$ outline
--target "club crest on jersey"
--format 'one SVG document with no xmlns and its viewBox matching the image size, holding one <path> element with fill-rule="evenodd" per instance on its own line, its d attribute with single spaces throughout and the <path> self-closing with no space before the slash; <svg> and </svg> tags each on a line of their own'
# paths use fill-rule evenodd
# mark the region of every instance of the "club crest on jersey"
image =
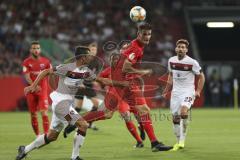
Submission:
<svg viewBox="0 0 240 160">
<path fill-rule="evenodd" d="M 40 64 L 40 68 L 43 69 L 44 69 L 45 65 L 46 64 Z"/>
<path fill-rule="evenodd" d="M 129 55 L 129 59 L 132 60 L 135 58 L 135 53 L 132 53 Z"/>
</svg>

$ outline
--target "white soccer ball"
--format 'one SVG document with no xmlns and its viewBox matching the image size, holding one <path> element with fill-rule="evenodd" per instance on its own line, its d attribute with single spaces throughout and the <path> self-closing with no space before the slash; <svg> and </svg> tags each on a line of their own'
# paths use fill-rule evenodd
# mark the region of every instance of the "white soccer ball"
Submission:
<svg viewBox="0 0 240 160">
<path fill-rule="evenodd" d="M 130 17 L 132 21 L 136 22 L 140 22 L 145 20 L 146 16 L 146 11 L 143 7 L 139 6 L 134 6 L 130 11 Z"/>
</svg>

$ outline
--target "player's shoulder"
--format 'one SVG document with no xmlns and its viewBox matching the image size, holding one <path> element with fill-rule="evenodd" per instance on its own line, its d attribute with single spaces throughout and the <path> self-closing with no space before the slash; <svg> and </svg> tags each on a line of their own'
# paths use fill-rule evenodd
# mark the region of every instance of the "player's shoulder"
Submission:
<svg viewBox="0 0 240 160">
<path fill-rule="evenodd" d="M 178 56 L 177 58 L 177 56 L 173 56 L 169 58 L 169 62 L 172 62 L 177 61 Z"/>
<path fill-rule="evenodd" d="M 195 59 L 189 56 L 186 56 L 186 61 L 193 64 L 193 63 L 197 63 L 199 62 Z"/>
<path fill-rule="evenodd" d="M 27 64 L 32 61 L 32 58 L 30 56 L 28 57 L 23 60 L 23 64 Z"/>
<path fill-rule="evenodd" d="M 50 61 L 47 57 L 41 56 L 41 61 L 50 62 Z"/>
</svg>

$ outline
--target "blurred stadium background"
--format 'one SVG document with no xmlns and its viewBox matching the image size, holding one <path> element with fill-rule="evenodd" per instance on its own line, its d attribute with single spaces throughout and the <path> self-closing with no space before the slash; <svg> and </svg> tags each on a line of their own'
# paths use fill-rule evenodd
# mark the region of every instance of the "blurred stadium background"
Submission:
<svg viewBox="0 0 240 160">
<path fill-rule="evenodd" d="M 20 0 L 16 1 L 12 0 L 1 0 L 0 9 L 0 90 L 0 111 L 10 111 L 26 109 L 25 99 L 23 95 L 23 88 L 26 84 L 21 73 L 22 71 L 21 63 L 29 54 L 29 43 L 33 40 L 39 40 L 42 46 L 42 54 L 51 59 L 53 64 L 58 64 L 62 62 L 71 55 L 75 45 L 81 44 L 81 41 L 92 39 L 99 43 L 99 49 L 98 56 L 105 58 L 107 56 L 102 49 L 103 44 L 109 40 L 117 42 L 134 38 L 136 31 L 136 25 L 129 19 L 129 11 L 132 6 L 137 5 L 143 6 L 147 11 L 147 21 L 153 25 L 153 36 L 149 47 L 146 48 L 144 60 L 161 63 L 162 65 L 166 66 L 168 58 L 174 55 L 175 41 L 183 37 L 189 39 L 191 44 L 189 55 L 199 60 L 204 70 L 207 79 L 202 99 L 197 101 L 195 106 L 207 106 L 230 107 L 234 105 L 233 86 L 233 78 L 239 79 L 240 75 L 240 59 L 238 55 L 240 50 L 239 41 L 240 26 L 239 17 L 240 1 L 234 0 L 171 0 L 128 1 L 128 0 L 121 1 L 103 0 L 105 1 L 89 0 L 72 0 L 71 2 L 62 0 L 46 0 L 38 1 Z M 232 22 L 235 26 L 228 28 L 210 28 L 205 25 L 209 22 Z M 160 107 L 159 103 L 152 104 L 153 107 Z"/>
<path fill-rule="evenodd" d="M 16 112 L 6 113 L 6 111 L 23 111 L 27 110 L 26 101 L 23 92 L 26 83 L 21 73 L 22 69 L 21 63 L 29 54 L 29 45 L 32 40 L 39 40 L 42 47 L 42 54 L 51 59 L 53 65 L 59 64 L 72 55 L 74 46 L 79 45 L 82 41 L 92 39 L 98 42 L 99 46 L 98 56 L 107 60 L 107 54 L 103 51 L 102 47 L 105 42 L 110 41 L 120 42 L 122 40 L 128 40 L 134 38 L 136 31 L 136 24 L 131 21 L 129 17 L 129 10 L 135 5 L 139 5 L 145 8 L 147 12 L 147 21 L 153 25 L 153 34 L 150 45 L 145 50 L 144 60 L 149 61 L 158 62 L 166 67 L 168 58 L 174 55 L 175 41 L 180 38 L 184 38 L 189 39 L 191 48 L 188 54 L 198 60 L 203 67 L 204 72 L 206 76 L 206 82 L 202 97 L 196 101 L 193 108 L 216 108 L 213 110 L 206 110 L 195 113 L 197 118 L 201 119 L 205 116 L 211 116 L 216 114 L 216 117 L 211 117 L 209 121 L 218 121 L 222 124 L 213 131 L 209 125 L 207 119 L 202 125 L 200 120 L 194 123 L 204 129 L 208 129 L 214 135 L 222 131 L 222 126 L 239 121 L 239 114 L 233 113 L 228 110 L 224 113 L 216 112 L 220 108 L 230 108 L 237 107 L 239 94 L 236 89 L 240 79 L 240 44 L 240 21 L 239 17 L 240 13 L 240 0 L 234 0 L 130 0 L 72 0 L 68 1 L 64 0 L 0 0 L 0 95 L 0 111 L 1 131 L 10 135 L 17 131 L 13 129 L 20 129 L 22 138 L 26 135 L 33 136 L 27 114 Z M 199 159 L 217 159 L 228 159 L 238 159 L 237 151 L 231 152 L 225 148 L 227 154 L 221 155 L 217 155 L 218 151 L 213 152 L 203 147 L 205 144 L 199 144 L 199 139 L 192 139 L 192 144 L 193 150 L 187 158 L 178 154 L 172 155 L 177 159 L 198 159 L 194 152 L 200 152 L 197 149 L 200 145 L 205 153 L 215 154 L 215 156 L 200 155 Z M 224 141 L 218 145 L 225 145 L 225 138 L 236 145 L 234 142 L 239 132 L 238 126 L 232 126 L 228 130 L 233 130 L 234 134 L 230 141 L 228 132 L 218 138 Z M 168 101 L 156 98 L 149 101 L 151 107 L 156 108 L 167 108 Z M 209 22 L 231 22 L 230 25 L 223 28 L 211 28 L 206 24 Z M 137 156 L 137 153 L 131 153 L 125 157 L 116 158 L 111 156 L 105 159 L 125 159 L 132 154 L 136 157 L 131 159 L 141 159 Z M 170 121 L 166 128 L 160 128 L 167 130 L 163 135 L 167 140 L 167 134 L 171 134 Z M 202 131 L 195 125 L 196 132 L 191 135 L 198 137 L 197 133 Z M 12 142 L 10 148 L 15 148 L 20 141 Z M 15 151 L 8 152 L 4 150 L 2 153 L 10 154 L 13 158 Z M 89 141 L 89 147 L 94 148 L 94 141 Z M 200 138 L 201 142 L 206 140 L 203 132 Z M 70 152 L 71 147 L 71 143 L 69 140 L 67 152 Z M 86 146 L 85 157 L 91 158 L 92 156 L 88 154 Z M 7 138 L 3 134 L 0 134 L 1 141 Z M 99 155 L 95 155 L 95 158 L 104 157 L 100 151 Z M 21 119 L 21 126 L 17 127 L 18 119 Z M 58 144 L 60 149 L 64 146 L 62 142 Z M 226 121 L 221 121 L 223 117 L 230 118 Z M 17 119 L 9 121 L 10 116 Z M 162 157 L 169 158 L 165 152 Z M 211 141 L 215 146 L 214 142 L 219 140 L 215 139 Z M 141 151 L 140 156 L 145 157 Z M 151 153 L 149 157 L 155 158 Z M 16 127 L 10 127 L 12 123 Z M 173 143 L 173 140 L 166 141 Z M 119 150 L 123 149 L 118 145 Z M 102 128 L 107 127 L 102 124 Z M 234 156 L 231 158 L 230 152 Z M 6 155 L 3 159 L 8 159 Z M 118 135 L 121 131 L 117 130 Z M 29 140 L 23 141 L 27 143 Z"/>
</svg>

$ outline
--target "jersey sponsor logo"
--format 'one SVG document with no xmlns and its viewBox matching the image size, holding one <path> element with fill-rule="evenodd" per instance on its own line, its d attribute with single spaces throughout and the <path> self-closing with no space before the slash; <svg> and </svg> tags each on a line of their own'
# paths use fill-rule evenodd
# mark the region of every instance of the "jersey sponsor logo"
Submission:
<svg viewBox="0 0 240 160">
<path fill-rule="evenodd" d="M 34 75 L 37 75 L 41 72 L 39 71 L 31 71 L 30 73 Z"/>
<path fill-rule="evenodd" d="M 186 71 L 192 71 L 192 66 L 194 66 L 190 64 L 186 64 L 178 63 L 170 62 L 170 65 L 171 69 L 175 70 Z"/>
<path fill-rule="evenodd" d="M 131 53 L 128 58 L 131 60 L 133 60 L 135 57 L 135 53 Z"/>
</svg>

